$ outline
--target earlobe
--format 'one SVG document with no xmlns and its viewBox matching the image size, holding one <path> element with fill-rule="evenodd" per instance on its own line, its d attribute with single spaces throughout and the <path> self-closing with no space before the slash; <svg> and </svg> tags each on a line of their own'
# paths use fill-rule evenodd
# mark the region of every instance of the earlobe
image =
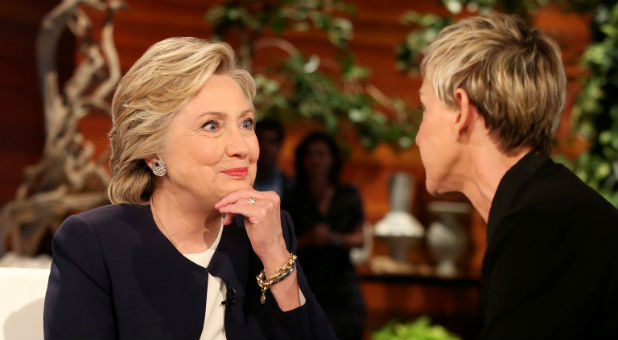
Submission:
<svg viewBox="0 0 618 340">
<path fill-rule="evenodd" d="M 157 156 L 153 156 L 145 159 L 144 160 L 153 173 L 154 174 L 159 177 L 164 176 L 167 174 L 167 164 L 163 161 Z"/>
<path fill-rule="evenodd" d="M 152 169 L 154 165 L 154 161 L 155 162 L 160 158 L 157 156 L 152 156 L 154 157 L 149 157 L 144 159 L 145 163 L 146 161 L 147 166 L 151 168 Z"/>
</svg>

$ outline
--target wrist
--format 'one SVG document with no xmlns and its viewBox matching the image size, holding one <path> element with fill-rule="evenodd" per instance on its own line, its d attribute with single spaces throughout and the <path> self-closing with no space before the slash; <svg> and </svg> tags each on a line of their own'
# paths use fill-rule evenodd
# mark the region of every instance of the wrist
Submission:
<svg viewBox="0 0 618 340">
<path fill-rule="evenodd" d="M 282 265 L 288 260 L 290 253 L 286 248 L 279 248 L 275 251 L 271 252 L 267 255 L 260 259 L 264 267 L 264 270 L 267 277 L 271 277 L 276 272 L 278 268 Z"/>
<path fill-rule="evenodd" d="M 258 285 L 261 289 L 260 303 L 264 304 L 266 299 L 265 295 L 266 291 L 274 285 L 278 283 L 286 278 L 292 274 L 296 268 L 296 262 L 297 258 L 295 254 L 289 253 L 286 261 L 282 265 L 278 267 L 274 274 L 270 277 L 267 276 L 265 269 L 260 272 L 256 278 Z M 289 290 L 287 287 L 284 291 Z M 292 284 L 297 286 L 297 283 Z M 296 279 L 292 280 L 296 282 Z"/>
</svg>

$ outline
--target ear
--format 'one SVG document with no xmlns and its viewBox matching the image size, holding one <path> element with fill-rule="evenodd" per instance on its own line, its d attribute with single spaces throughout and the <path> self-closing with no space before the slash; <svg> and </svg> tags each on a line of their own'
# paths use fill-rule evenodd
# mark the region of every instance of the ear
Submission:
<svg viewBox="0 0 618 340">
<path fill-rule="evenodd" d="M 466 90 L 458 87 L 455 91 L 455 98 L 457 103 L 458 109 L 455 119 L 454 125 L 457 135 L 457 139 L 462 142 L 466 142 L 470 134 L 474 119 L 477 115 L 477 111 L 475 105 L 471 102 Z"/>
<path fill-rule="evenodd" d="M 157 156 L 153 156 L 149 157 L 144 159 L 144 160 L 150 169 L 153 169 L 154 163 L 161 159 Z"/>
</svg>

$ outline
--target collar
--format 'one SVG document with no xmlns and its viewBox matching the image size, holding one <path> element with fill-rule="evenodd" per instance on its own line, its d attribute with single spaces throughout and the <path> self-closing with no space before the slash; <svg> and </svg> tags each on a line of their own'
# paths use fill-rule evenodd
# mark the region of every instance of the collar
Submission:
<svg viewBox="0 0 618 340">
<path fill-rule="evenodd" d="M 221 277 L 226 284 L 228 291 L 235 293 L 237 298 L 244 298 L 244 289 L 240 282 L 246 282 L 247 270 L 250 266 L 249 262 L 251 247 L 248 237 L 245 230 L 242 216 L 237 216 L 230 225 L 224 226 L 220 242 L 208 267 L 209 272 L 214 276 Z"/>
<path fill-rule="evenodd" d="M 237 215 L 231 224 L 223 227 L 217 247 L 207 268 L 205 268 L 193 262 L 178 251 L 173 245 L 157 227 L 153 217 L 149 205 L 142 208 L 144 214 L 151 225 L 149 228 L 153 244 L 153 249 L 157 249 L 157 253 L 167 261 L 178 267 L 191 267 L 189 269 L 198 280 L 203 283 L 207 283 L 208 272 L 214 276 L 219 277 L 225 282 L 227 290 L 227 298 L 231 298 L 242 299 L 245 295 L 244 285 L 240 282 L 246 282 L 247 278 L 247 271 L 250 265 L 250 252 L 252 248 L 244 227 L 244 217 Z"/>
<path fill-rule="evenodd" d="M 522 158 L 505 173 L 499 184 L 492 202 L 488 218 L 487 231 L 487 242 L 489 243 L 496 228 L 504 217 L 510 212 L 514 199 L 525 183 L 546 161 L 550 160 L 549 156 L 542 152 L 537 150 L 532 150 Z"/>
<path fill-rule="evenodd" d="M 213 256 L 216 251 L 222 235 L 224 226 L 223 223 L 220 223 L 220 227 L 218 231 L 215 240 L 211 244 L 209 248 L 202 252 L 196 253 L 183 253 L 184 256 L 192 261 L 197 264 L 204 266 L 208 266 Z"/>
<path fill-rule="evenodd" d="M 250 262 L 252 257 L 250 253 L 252 248 L 244 227 L 244 217 L 237 215 L 234 220 L 230 225 L 224 227 L 220 242 L 208 268 L 211 275 L 219 277 L 225 282 L 226 288 L 226 299 L 229 303 L 226 307 L 225 322 L 226 336 L 229 338 L 238 338 L 246 336 L 238 325 L 246 324 L 242 307 L 245 303 L 246 294 L 245 287 L 251 277 L 247 276 L 252 267 Z"/>
</svg>

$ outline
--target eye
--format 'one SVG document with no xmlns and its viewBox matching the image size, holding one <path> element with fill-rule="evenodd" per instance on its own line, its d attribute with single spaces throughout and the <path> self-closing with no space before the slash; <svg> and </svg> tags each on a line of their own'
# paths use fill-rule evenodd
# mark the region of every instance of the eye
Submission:
<svg viewBox="0 0 618 340">
<path fill-rule="evenodd" d="M 208 131 L 217 131 L 220 127 L 219 123 L 215 121 L 211 120 L 212 121 L 208 121 L 202 125 L 202 129 L 204 129 Z"/>
<path fill-rule="evenodd" d="M 424 112 L 425 112 L 425 106 L 421 105 L 418 105 L 417 108 L 419 111 Z"/>
<path fill-rule="evenodd" d="M 254 120 L 251 118 L 249 118 L 243 121 L 241 126 L 243 129 L 247 129 L 254 130 L 255 124 Z"/>
</svg>

